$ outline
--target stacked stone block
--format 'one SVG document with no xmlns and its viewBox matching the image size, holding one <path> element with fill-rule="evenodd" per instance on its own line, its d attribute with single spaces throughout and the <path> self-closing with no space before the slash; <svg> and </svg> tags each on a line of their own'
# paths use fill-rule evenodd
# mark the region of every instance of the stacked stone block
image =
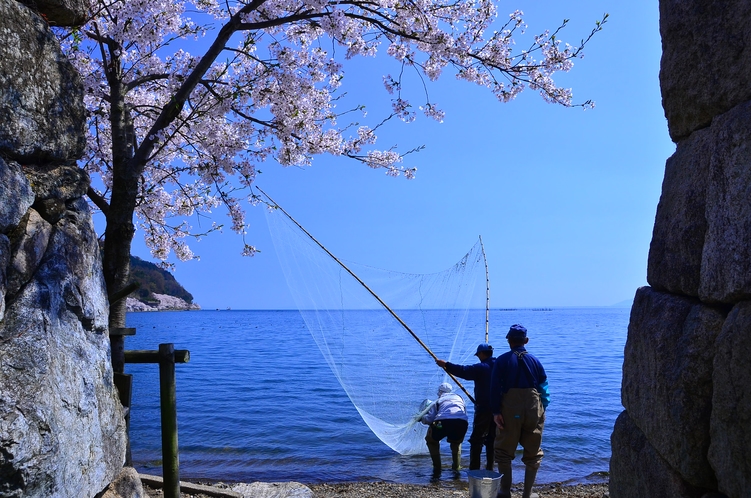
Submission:
<svg viewBox="0 0 751 498">
<path fill-rule="evenodd" d="M 675 154 L 668 160 L 649 253 L 647 277 L 650 287 L 638 289 L 631 314 L 623 368 L 622 402 L 625 408 L 613 431 L 610 488 L 612 498 L 651 497 L 751 497 L 751 278 L 751 3 L 743 1 L 660 0 L 660 25 L 663 47 L 660 80 L 669 133 L 677 145 Z"/>
</svg>

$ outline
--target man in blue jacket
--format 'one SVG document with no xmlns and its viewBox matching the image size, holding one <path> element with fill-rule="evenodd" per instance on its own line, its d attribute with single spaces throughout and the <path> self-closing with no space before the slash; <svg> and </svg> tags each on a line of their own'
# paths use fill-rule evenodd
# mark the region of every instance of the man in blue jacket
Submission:
<svg viewBox="0 0 751 498">
<path fill-rule="evenodd" d="M 510 489 L 512 481 L 511 466 L 518 444 L 524 448 L 522 461 L 525 465 L 525 473 L 523 498 L 539 498 L 536 493 L 531 492 L 544 453 L 540 447 L 545 418 L 545 410 L 549 402 L 547 375 L 540 361 L 526 351 L 525 346 L 528 342 L 526 327 L 517 324 L 511 326 L 506 338 L 512 350 L 496 358 L 492 372 L 490 401 L 495 423 L 498 428 L 494 445 L 495 449 L 495 459 L 498 464 L 498 470 L 502 475 L 500 497 L 510 497 Z"/>
<path fill-rule="evenodd" d="M 451 374 L 463 379 L 474 381 L 474 392 L 475 402 L 472 432 L 469 439 L 470 445 L 470 457 L 469 470 L 480 469 L 482 449 L 484 445 L 486 449 L 486 470 L 493 470 L 493 444 L 495 436 L 495 425 L 490 405 L 490 383 L 493 364 L 493 347 L 488 344 L 479 344 L 475 354 L 481 362 L 470 365 L 460 365 L 447 362 L 441 359 L 436 360 L 437 364 Z"/>
</svg>

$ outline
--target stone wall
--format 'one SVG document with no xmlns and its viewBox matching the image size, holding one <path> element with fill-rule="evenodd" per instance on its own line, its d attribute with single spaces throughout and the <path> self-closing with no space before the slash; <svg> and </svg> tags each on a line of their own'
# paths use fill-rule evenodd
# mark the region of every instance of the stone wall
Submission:
<svg viewBox="0 0 751 498">
<path fill-rule="evenodd" d="M 108 306 L 97 240 L 85 195 L 90 178 L 74 164 L 82 153 L 85 142 L 83 92 L 80 80 L 50 32 L 49 24 L 77 23 L 86 16 L 85 4 L 62 0 L 28 2 L 45 13 L 44 17 L 17 0 L 0 0 L 0 153 L 0 497 L 96 497 L 123 469 L 126 438 L 123 411 L 116 394 L 109 355 Z"/>
<path fill-rule="evenodd" d="M 660 78 L 664 107 L 670 133 L 678 148 L 668 160 L 649 253 L 647 279 L 650 286 L 638 289 L 631 313 L 623 370 L 622 400 L 625 408 L 613 429 L 610 490 L 613 498 L 659 497 L 751 497 L 751 301 L 751 61 L 751 3 L 744 1 L 660 0 L 660 25 L 663 47 Z"/>
</svg>

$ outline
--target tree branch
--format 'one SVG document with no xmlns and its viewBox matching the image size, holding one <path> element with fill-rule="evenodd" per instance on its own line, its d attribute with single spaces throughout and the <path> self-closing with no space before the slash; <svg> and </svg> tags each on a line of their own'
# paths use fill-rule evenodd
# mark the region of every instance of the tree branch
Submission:
<svg viewBox="0 0 751 498">
<path fill-rule="evenodd" d="M 246 5 L 231 17 L 227 23 L 221 28 L 216 38 L 199 62 L 167 104 L 163 107 L 159 116 L 146 134 L 131 160 L 131 165 L 135 172 L 140 175 L 152 154 L 157 142 L 157 135 L 178 117 L 186 101 L 216 60 L 233 34 L 239 30 L 242 23 L 243 16 L 258 9 L 267 0 L 254 0 Z"/>
<path fill-rule="evenodd" d="M 107 217 L 109 210 L 109 205 L 104 197 L 97 192 L 90 186 L 87 191 L 87 195 L 92 201 L 102 212 Z"/>
<path fill-rule="evenodd" d="M 160 74 L 155 74 L 147 75 L 132 81 L 126 85 L 126 91 L 129 91 L 137 87 L 142 84 L 153 81 L 168 79 L 170 75 L 165 73 Z"/>
</svg>

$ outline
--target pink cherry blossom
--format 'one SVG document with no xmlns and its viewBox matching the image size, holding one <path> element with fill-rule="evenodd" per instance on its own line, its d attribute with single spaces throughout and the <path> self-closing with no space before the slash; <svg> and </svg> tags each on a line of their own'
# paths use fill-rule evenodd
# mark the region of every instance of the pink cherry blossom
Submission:
<svg viewBox="0 0 751 498">
<path fill-rule="evenodd" d="M 526 87 L 538 92 L 548 102 L 573 107 L 572 90 L 556 86 L 554 74 L 569 71 L 589 40 L 607 20 L 607 14 L 578 47 L 559 41 L 560 29 L 541 32 L 530 45 L 518 50 L 515 39 L 528 29 L 519 10 L 510 13 L 506 21 L 498 22 L 496 2 L 488 0 L 348 0 L 261 0 L 235 1 L 195 0 L 192 4 L 163 0 L 99 0 L 91 20 L 81 29 L 56 31 L 67 54 L 82 76 L 89 119 L 87 145 L 81 164 L 95 179 L 94 203 L 104 211 L 128 209 L 154 257 L 165 261 L 172 252 L 181 260 L 195 258 L 185 241 L 223 228 L 213 223 L 209 228 L 191 227 L 186 220 L 206 217 L 219 207 L 228 213 L 231 230 L 244 235 L 247 229 L 242 201 L 258 202 L 252 191 L 257 165 L 269 159 L 283 166 L 308 166 L 319 153 L 349 157 L 393 176 L 415 177 L 416 168 L 403 166 L 406 153 L 375 148 L 376 130 L 394 116 L 408 123 L 418 118 L 413 106 L 402 94 L 405 73 L 417 73 L 425 83 L 425 101 L 416 106 L 428 117 L 442 122 L 445 113 L 428 96 L 428 83 L 448 74 L 489 89 L 502 103 L 512 100 Z M 385 54 L 401 63 L 402 73 L 383 76 L 384 96 L 391 101 L 391 114 L 377 117 L 371 125 L 358 123 L 352 110 L 365 119 L 363 108 L 338 108 L 348 58 L 374 56 L 385 46 Z M 245 243 L 241 253 L 252 256 L 258 249 Z"/>
</svg>

